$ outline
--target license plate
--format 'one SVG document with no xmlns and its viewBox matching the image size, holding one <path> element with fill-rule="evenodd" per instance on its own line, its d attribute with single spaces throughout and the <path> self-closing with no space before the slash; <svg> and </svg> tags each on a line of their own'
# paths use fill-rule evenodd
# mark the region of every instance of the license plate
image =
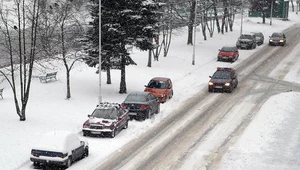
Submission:
<svg viewBox="0 0 300 170">
<path fill-rule="evenodd" d="M 223 59 L 228 59 L 228 57 L 223 57 Z"/>
<path fill-rule="evenodd" d="M 215 88 L 219 88 L 219 89 L 224 87 L 220 86 L 215 86 Z"/>
<path fill-rule="evenodd" d="M 99 132 L 91 131 L 92 134 L 101 134 L 103 132 Z"/>
<path fill-rule="evenodd" d="M 247 45 L 241 45 L 241 47 L 247 47 Z"/>
<path fill-rule="evenodd" d="M 138 113 L 130 112 L 129 115 L 132 115 L 136 116 L 137 114 Z"/>
</svg>

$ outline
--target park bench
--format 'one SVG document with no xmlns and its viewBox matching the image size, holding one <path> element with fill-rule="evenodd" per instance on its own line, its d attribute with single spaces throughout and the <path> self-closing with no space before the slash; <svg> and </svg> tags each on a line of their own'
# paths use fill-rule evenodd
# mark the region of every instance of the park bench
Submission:
<svg viewBox="0 0 300 170">
<path fill-rule="evenodd" d="M 5 88 L 1 88 L 3 89 L 0 89 L 0 95 L 3 100 L 3 94 L 2 96 L 3 90 Z"/>
<path fill-rule="evenodd" d="M 52 72 L 50 73 L 46 73 L 46 75 L 39 76 L 40 82 L 45 82 L 46 83 L 51 80 L 58 80 L 56 78 L 57 72 Z"/>
</svg>

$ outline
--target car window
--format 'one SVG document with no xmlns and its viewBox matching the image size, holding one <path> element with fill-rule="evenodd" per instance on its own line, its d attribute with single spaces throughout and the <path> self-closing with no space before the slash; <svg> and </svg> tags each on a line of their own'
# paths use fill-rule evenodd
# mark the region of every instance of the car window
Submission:
<svg viewBox="0 0 300 170">
<path fill-rule="evenodd" d="M 167 88 L 166 82 L 162 81 L 155 80 L 151 80 L 148 85 L 149 88 L 161 88 L 162 89 Z"/>
<path fill-rule="evenodd" d="M 146 96 L 147 97 L 146 95 L 141 95 L 135 94 L 137 95 L 128 95 L 125 100 L 126 101 L 136 102 L 137 101 L 142 101 L 143 102 L 147 100 Z"/>
<path fill-rule="evenodd" d="M 217 79 L 230 79 L 230 72 L 226 71 L 217 71 L 213 74 L 212 78 Z"/>
<path fill-rule="evenodd" d="M 243 34 L 239 37 L 242 39 L 253 39 L 253 36 L 251 35 L 246 34 Z"/>
<path fill-rule="evenodd" d="M 278 33 L 274 33 L 270 36 L 273 37 L 282 37 L 282 35 Z"/>
<path fill-rule="evenodd" d="M 92 112 L 92 117 L 107 119 L 117 119 L 117 114 L 116 116 L 115 108 L 102 108 L 104 109 L 100 108 L 102 109 L 95 109 L 93 113 Z"/>
<path fill-rule="evenodd" d="M 232 47 L 222 47 L 221 51 L 228 52 L 232 52 L 236 51 L 236 48 Z"/>
</svg>

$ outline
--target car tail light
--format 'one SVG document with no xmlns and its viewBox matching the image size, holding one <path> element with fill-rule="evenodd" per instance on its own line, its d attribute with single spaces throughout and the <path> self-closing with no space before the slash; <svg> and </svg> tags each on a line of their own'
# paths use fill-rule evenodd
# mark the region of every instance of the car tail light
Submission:
<svg viewBox="0 0 300 170">
<path fill-rule="evenodd" d="M 31 154 L 36 157 L 39 157 L 39 154 L 34 152 L 35 151 L 31 151 Z"/>
<path fill-rule="evenodd" d="M 127 104 L 123 103 L 122 102 L 121 107 L 125 108 L 127 106 L 125 105 Z"/>
<path fill-rule="evenodd" d="M 69 155 L 67 154 L 69 153 L 64 153 L 66 154 L 60 154 L 59 157 L 64 158 Z"/>
<path fill-rule="evenodd" d="M 148 107 L 148 105 L 142 104 L 140 107 L 140 109 L 144 109 Z"/>
</svg>

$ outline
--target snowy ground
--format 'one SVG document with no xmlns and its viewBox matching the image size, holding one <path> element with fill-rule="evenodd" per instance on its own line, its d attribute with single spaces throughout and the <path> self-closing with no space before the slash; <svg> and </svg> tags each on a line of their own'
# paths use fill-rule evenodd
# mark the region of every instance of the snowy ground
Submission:
<svg viewBox="0 0 300 170">
<path fill-rule="evenodd" d="M 144 87 L 153 76 L 164 76 L 169 77 L 173 80 L 174 88 L 174 97 L 161 106 L 161 112 L 150 119 L 143 122 L 131 121 L 128 129 L 124 130 L 113 139 L 105 138 L 82 137 L 81 128 L 88 115 L 92 112 L 98 101 L 98 76 L 95 72 L 95 68 L 90 68 L 83 64 L 77 64 L 75 68 L 71 73 L 71 92 L 73 97 L 69 100 L 65 100 L 66 92 L 65 73 L 62 63 L 58 63 L 52 68 L 58 70 L 58 80 L 47 84 L 39 82 L 38 78 L 33 80 L 30 99 L 27 110 L 27 118 L 26 122 L 20 122 L 15 111 L 12 93 L 10 88 L 6 81 L 0 83 L 0 88 L 5 88 L 3 93 L 4 99 L 0 99 L 0 142 L 1 154 L 0 165 L 3 170 L 20 169 L 25 170 L 34 168 L 29 160 L 31 149 L 47 131 L 66 130 L 77 133 L 80 138 L 88 140 L 90 145 L 90 156 L 74 164 L 70 169 L 93 169 L 95 165 L 100 163 L 109 154 L 117 150 L 131 140 L 137 138 L 150 128 L 161 121 L 185 100 L 202 90 L 207 90 L 208 76 L 214 72 L 217 66 L 229 66 L 233 67 L 244 60 L 251 54 L 262 47 L 258 47 L 253 50 L 240 50 L 240 58 L 234 63 L 216 62 L 218 49 L 225 45 L 234 45 L 240 33 L 240 21 L 237 17 L 233 32 L 228 32 L 223 35 L 215 33 L 213 37 L 204 42 L 201 33 L 197 31 L 195 66 L 191 65 L 193 46 L 186 45 L 187 37 L 186 28 L 179 31 L 174 35 L 169 55 L 165 57 L 160 57 L 159 62 L 154 62 L 151 68 L 147 67 L 147 53 L 134 49 L 131 57 L 137 62 L 138 66 L 130 66 L 126 68 L 126 77 L 128 93 L 136 91 L 143 91 Z M 265 155 L 260 151 L 265 147 L 282 147 L 282 142 L 274 143 L 279 137 L 273 132 L 288 133 L 279 129 L 285 126 L 284 122 L 289 122 L 294 125 L 298 124 L 298 116 L 300 93 L 291 92 L 274 96 L 267 101 L 258 115 L 249 126 L 241 138 L 234 147 L 230 148 L 230 152 L 225 156 L 219 169 L 244 169 L 250 166 L 260 165 L 261 170 L 271 165 L 272 159 L 268 159 L 273 154 L 280 155 L 280 151 L 276 150 L 270 154 Z M 276 31 L 280 31 L 300 21 L 300 16 L 290 12 L 290 21 L 284 21 L 273 19 L 273 25 L 265 24 L 261 24 L 261 18 L 243 18 L 243 32 L 262 31 L 265 36 L 265 47 L 269 35 Z M 120 71 L 112 71 L 112 85 L 106 85 L 106 74 L 102 73 L 102 89 L 103 101 L 122 102 L 127 94 L 119 94 Z M 291 72 L 286 76 L 285 80 L 292 80 L 300 83 L 300 61 L 298 60 Z M 278 162 L 272 166 L 278 169 L 286 169 L 290 166 Z M 300 51 L 297 47 L 292 55 L 299 55 Z M 259 159 L 265 156 L 269 157 L 265 159 Z M 300 137 L 294 136 L 295 141 Z"/>
</svg>

